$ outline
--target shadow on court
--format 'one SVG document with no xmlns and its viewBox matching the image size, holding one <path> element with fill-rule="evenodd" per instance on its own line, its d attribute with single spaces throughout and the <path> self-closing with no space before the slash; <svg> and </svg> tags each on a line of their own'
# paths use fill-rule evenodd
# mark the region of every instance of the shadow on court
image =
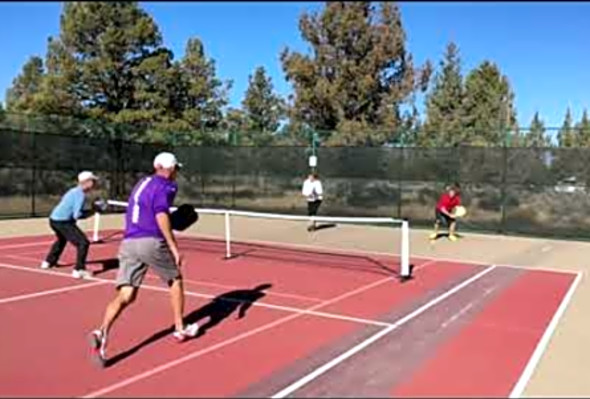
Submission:
<svg viewBox="0 0 590 399">
<path fill-rule="evenodd" d="M 326 224 L 321 224 L 317 223 L 315 227 L 310 230 L 311 231 L 316 231 L 333 228 L 337 227 L 337 225 L 332 223 Z"/>
<path fill-rule="evenodd" d="M 103 267 L 99 270 L 92 273 L 96 276 L 97 276 L 107 272 L 111 270 L 115 270 L 119 268 L 119 262 L 117 258 L 107 258 L 109 259 L 94 260 L 87 263 L 90 264 L 99 264 Z"/>
<path fill-rule="evenodd" d="M 185 316 L 185 323 L 195 323 L 208 318 L 210 319 L 204 324 L 199 324 L 199 332 L 196 338 L 203 336 L 209 330 L 215 327 L 230 316 L 237 311 L 236 319 L 242 319 L 255 302 L 266 296 L 265 291 L 271 288 L 273 284 L 262 284 L 252 289 L 246 289 L 230 291 L 213 298 L 209 303 L 197 309 Z M 158 341 L 163 338 L 168 337 L 172 339 L 171 335 L 174 331 L 174 327 L 170 327 L 155 333 L 151 336 L 127 350 L 118 354 L 107 360 L 105 367 L 110 367 L 136 353 L 143 348 Z"/>
<path fill-rule="evenodd" d="M 237 243 L 241 246 L 246 248 L 236 253 L 231 258 L 248 257 L 267 259 L 296 263 L 306 267 L 323 267 L 337 269 L 359 271 L 387 276 L 396 276 L 400 273 L 395 269 L 372 257 L 367 255 L 341 254 L 309 249 L 281 247 L 257 243 Z M 301 257 L 301 255 L 310 255 L 310 258 Z M 208 251 L 205 248 L 197 250 Z"/>
<path fill-rule="evenodd" d="M 447 238 L 449 237 L 449 233 L 447 232 L 443 233 L 438 233 L 437 236 L 431 241 L 435 241 L 438 240 L 442 238 Z M 455 232 L 455 236 L 460 239 L 465 237 L 462 234 L 456 233 Z"/>
</svg>

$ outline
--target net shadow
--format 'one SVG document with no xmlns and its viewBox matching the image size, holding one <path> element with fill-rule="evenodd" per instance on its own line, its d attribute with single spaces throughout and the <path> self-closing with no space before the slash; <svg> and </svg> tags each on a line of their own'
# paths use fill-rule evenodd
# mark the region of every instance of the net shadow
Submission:
<svg viewBox="0 0 590 399">
<path fill-rule="evenodd" d="M 294 247 L 279 243 L 275 244 L 254 243 L 238 241 L 233 241 L 232 246 L 232 255 L 230 259 L 247 258 L 270 260 L 276 261 L 279 268 L 283 264 L 296 265 L 302 267 L 338 269 L 347 271 L 368 273 L 378 275 L 400 277 L 400 264 L 398 258 L 389 263 L 368 255 L 362 255 L 340 252 L 333 252 L 306 248 Z M 178 236 L 178 240 L 181 250 L 194 253 L 203 252 L 213 254 L 217 254 L 221 257 L 225 257 L 225 241 L 220 239 L 197 237 Z M 119 242 L 123 239 L 122 232 L 108 233 L 101 241 L 102 244 Z M 101 261 L 93 261 L 94 264 Z M 97 272 L 102 273 L 108 270 Z"/>
<path fill-rule="evenodd" d="M 399 276 L 399 261 L 392 266 L 370 256 L 322 251 L 311 249 L 294 248 L 283 245 L 276 245 L 257 243 L 232 242 L 232 259 L 247 257 L 258 259 L 273 260 L 282 263 L 295 264 L 299 266 L 316 268 L 321 267 L 389 276 Z M 193 239 L 182 238 L 181 243 L 183 250 L 225 254 L 225 241 L 198 237 L 200 238 Z"/>
</svg>

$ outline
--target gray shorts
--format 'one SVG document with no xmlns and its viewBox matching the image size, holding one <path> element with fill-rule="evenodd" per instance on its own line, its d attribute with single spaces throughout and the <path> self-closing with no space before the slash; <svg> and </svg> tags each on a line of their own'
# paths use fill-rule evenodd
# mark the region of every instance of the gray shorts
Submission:
<svg viewBox="0 0 590 399">
<path fill-rule="evenodd" d="M 118 256 L 119 260 L 119 268 L 116 283 L 117 287 L 128 285 L 138 288 L 141 284 L 149 266 L 160 277 L 162 281 L 169 285 L 171 284 L 173 280 L 181 278 L 181 273 L 176 265 L 172 254 L 168 246 L 164 240 L 152 237 L 144 237 L 146 238 L 126 239 L 121 243 Z"/>
</svg>

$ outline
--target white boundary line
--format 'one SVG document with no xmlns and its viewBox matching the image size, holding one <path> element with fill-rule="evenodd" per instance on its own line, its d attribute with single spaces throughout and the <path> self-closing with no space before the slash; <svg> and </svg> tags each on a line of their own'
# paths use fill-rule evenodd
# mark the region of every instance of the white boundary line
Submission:
<svg viewBox="0 0 590 399">
<path fill-rule="evenodd" d="M 307 308 L 298 313 L 287 316 L 253 329 L 211 346 L 188 354 L 184 356 L 163 364 L 152 369 L 128 378 L 122 380 L 114 384 L 87 394 L 81 397 L 90 398 L 100 396 L 136 382 L 203 355 L 229 345 L 233 343 L 249 337 L 307 314 L 314 314 L 315 310 L 341 301 L 355 295 L 373 288 L 390 280 L 392 278 L 385 278 L 363 286 L 333 298 Z"/>
<path fill-rule="evenodd" d="M 0 304 L 4 304 L 33 298 L 65 292 L 106 284 L 106 282 L 99 281 L 86 284 L 82 284 L 73 286 L 69 286 L 55 289 L 35 292 L 33 293 L 20 295 L 4 298 L 0 298 Z"/>
<path fill-rule="evenodd" d="M 271 296 L 289 298 L 301 300 L 311 302 L 320 302 L 326 300 L 324 299 L 295 294 L 280 292 L 270 292 L 270 291 L 265 294 Z M 183 282 L 196 285 L 200 285 L 206 287 L 212 287 L 228 289 L 240 289 L 239 286 L 214 283 L 198 280 L 188 279 L 183 276 Z M 150 278 L 154 279 L 158 277 L 152 276 Z M 145 277 L 150 277 L 149 275 Z"/>
<path fill-rule="evenodd" d="M 565 295 L 542 336 L 522 373 L 519 379 L 513 388 L 509 396 L 511 398 L 520 398 L 524 391 L 533 374 L 548 346 L 551 338 L 555 331 L 561 318 L 565 312 L 574 295 L 576 289 L 581 281 L 583 273 L 579 272 Z"/>
<path fill-rule="evenodd" d="M 23 239 L 27 239 L 31 238 L 33 239 L 38 238 L 41 236 L 45 236 L 50 237 L 54 234 L 49 228 L 45 233 L 41 232 L 33 234 L 22 234 L 8 235 L 0 236 L 0 241 L 16 239 L 20 240 Z M 23 219 L 8 219 L 0 221 L 1 222 L 11 222 L 16 223 L 21 222 L 25 220 L 31 220 L 31 218 L 27 218 Z M 92 237 L 93 229 L 89 228 L 82 229 L 81 227 L 82 232 L 84 232 L 88 237 Z M 48 217 L 44 218 L 34 218 L 37 219 L 44 219 L 48 221 Z M 86 218 L 88 219 L 83 220 L 90 220 L 90 218 Z"/>
<path fill-rule="evenodd" d="M 0 250 L 12 249 L 17 248 L 33 247 L 35 246 L 48 245 L 53 243 L 53 241 L 48 241 L 34 242 L 35 238 L 39 236 L 31 236 L 31 239 L 33 242 L 17 244 L 11 244 L 0 246 Z"/>
<path fill-rule="evenodd" d="M 284 398 L 317 378 L 334 367 L 338 365 L 386 335 L 390 333 L 413 319 L 447 298 L 490 272 L 497 267 L 492 265 L 468 279 L 462 282 L 403 317 L 399 319 L 394 323 L 351 348 L 330 361 L 319 367 L 275 394 L 270 398 Z"/>
<path fill-rule="evenodd" d="M 324 299 L 282 292 L 267 292 L 267 296 L 281 297 L 295 299 L 310 302 L 320 302 L 326 299 Z M 212 287 L 230 289 L 240 289 L 240 287 L 233 285 L 229 285 L 209 282 L 198 280 L 190 279 L 183 277 L 183 281 L 188 284 L 199 285 L 205 287 Z M 37 260 L 32 258 L 35 256 L 44 256 L 45 252 L 37 251 L 33 252 L 29 252 L 16 255 L 0 255 L 9 258 L 20 260 Z M 146 275 L 146 278 L 153 280 L 159 280 L 156 276 L 150 275 Z M 95 260 L 87 263 L 90 264 L 96 264 Z"/>
<path fill-rule="evenodd" d="M 312 311 L 307 308 L 298 308 L 287 306 L 273 304 L 265 302 L 252 302 L 252 306 L 265 308 L 292 313 L 296 314 L 314 316 L 330 319 L 334 319 L 362 324 L 384 327 L 391 325 L 391 323 L 345 315 L 316 311 L 316 307 L 322 307 L 332 303 L 328 299 L 329 304 L 324 301 L 311 307 Z M 4 268 L 51 275 L 72 278 L 69 274 L 47 270 L 37 269 L 30 267 L 20 266 L 4 263 L 0 263 L 0 268 Z M 395 277 L 388 277 L 373 282 L 351 291 L 344 293 L 346 297 L 340 298 L 342 295 L 336 298 L 345 299 L 349 294 L 356 294 L 379 285 L 395 280 Z M 210 299 L 215 298 L 215 295 L 205 294 L 185 290 L 185 295 L 194 297 Z M 167 288 L 144 284 L 143 283 L 142 288 L 153 291 L 170 292 Z M 102 282 L 107 282 L 111 284 L 117 284 L 112 280 L 92 277 L 87 280 Z"/>
</svg>

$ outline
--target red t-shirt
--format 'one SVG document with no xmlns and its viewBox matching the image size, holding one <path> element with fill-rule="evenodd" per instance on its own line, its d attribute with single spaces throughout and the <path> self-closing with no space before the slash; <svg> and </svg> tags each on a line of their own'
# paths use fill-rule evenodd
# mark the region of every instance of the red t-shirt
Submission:
<svg viewBox="0 0 590 399">
<path fill-rule="evenodd" d="M 447 212 L 451 212 L 455 207 L 460 205 L 461 204 L 461 200 L 459 195 L 457 194 L 456 193 L 454 197 L 451 197 L 448 193 L 444 192 L 441 196 L 436 206 L 437 211 L 438 210 L 442 210 L 443 208 L 447 210 Z"/>
</svg>

